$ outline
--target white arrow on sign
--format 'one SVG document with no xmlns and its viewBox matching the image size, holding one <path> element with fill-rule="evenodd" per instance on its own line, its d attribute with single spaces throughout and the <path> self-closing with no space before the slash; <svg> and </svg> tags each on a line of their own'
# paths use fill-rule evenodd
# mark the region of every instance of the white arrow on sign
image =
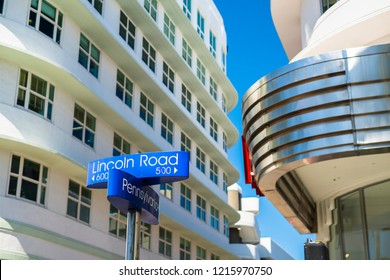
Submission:
<svg viewBox="0 0 390 280">
<path fill-rule="evenodd" d="M 176 167 L 174 167 L 174 174 L 178 171 Z"/>
</svg>

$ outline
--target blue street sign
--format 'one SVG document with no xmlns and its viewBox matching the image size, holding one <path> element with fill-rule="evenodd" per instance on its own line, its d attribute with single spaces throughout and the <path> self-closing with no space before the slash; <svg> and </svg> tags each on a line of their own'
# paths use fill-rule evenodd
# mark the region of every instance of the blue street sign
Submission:
<svg viewBox="0 0 390 280">
<path fill-rule="evenodd" d="M 141 212 L 141 220 L 146 223 L 151 224 L 158 224 L 159 216 L 159 195 L 151 187 L 146 185 L 144 181 L 132 175 L 117 169 L 112 169 L 110 172 L 110 180 L 108 181 L 107 194 L 107 198 L 110 202 L 113 205 L 125 215 L 130 210 L 136 210 Z"/>
<path fill-rule="evenodd" d="M 167 152 L 154 152 L 134 154 L 112 157 L 93 161 L 88 164 L 87 187 L 92 188 L 106 188 L 109 177 L 110 170 L 121 170 L 131 174 L 140 179 L 149 185 L 172 182 L 187 179 L 189 176 L 189 153 L 182 151 L 171 151 Z"/>
</svg>

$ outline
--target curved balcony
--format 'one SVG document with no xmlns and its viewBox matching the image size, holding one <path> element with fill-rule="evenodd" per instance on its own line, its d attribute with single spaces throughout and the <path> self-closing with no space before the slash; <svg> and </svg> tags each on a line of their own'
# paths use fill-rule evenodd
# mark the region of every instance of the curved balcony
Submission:
<svg viewBox="0 0 390 280">
<path fill-rule="evenodd" d="M 390 45 L 379 45 L 372 47 L 345 50 L 304 59 L 286 66 L 262 78 L 249 89 L 243 99 L 243 121 L 244 133 L 251 155 L 251 160 L 259 188 L 291 223 L 302 233 L 316 232 L 316 203 L 328 197 L 390 177 L 388 166 L 390 159 L 390 73 L 388 65 L 390 64 Z"/>
</svg>

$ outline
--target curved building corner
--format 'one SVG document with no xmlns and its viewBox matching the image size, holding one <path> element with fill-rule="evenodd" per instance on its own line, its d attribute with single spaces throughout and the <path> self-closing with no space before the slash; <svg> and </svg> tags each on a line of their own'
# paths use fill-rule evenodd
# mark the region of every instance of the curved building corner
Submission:
<svg viewBox="0 0 390 280">
<path fill-rule="evenodd" d="M 245 94 L 242 105 L 244 137 L 248 147 L 251 160 L 251 167 L 260 190 L 300 233 L 317 233 L 317 239 L 324 241 L 328 246 L 331 259 L 390 259 L 390 223 L 390 120 L 390 47 L 389 32 L 367 32 L 375 22 L 379 26 L 382 16 L 388 12 L 389 1 L 371 4 L 360 1 L 319 1 L 314 6 L 312 1 L 295 1 L 296 9 L 292 9 L 300 19 L 300 26 L 290 17 L 282 18 L 283 14 L 279 8 L 281 1 L 275 0 L 270 2 L 274 21 L 284 47 L 293 62 L 268 74 L 256 82 Z M 348 30 L 334 27 L 332 17 L 342 17 L 342 12 L 355 5 L 354 15 L 347 15 L 350 21 L 342 24 L 358 24 L 360 32 L 350 26 Z M 285 37 L 290 25 L 293 32 L 301 31 L 302 42 L 298 43 Z M 371 15 L 364 24 L 364 14 L 376 10 L 377 20 Z M 347 33 L 350 40 L 345 40 Z"/>
</svg>

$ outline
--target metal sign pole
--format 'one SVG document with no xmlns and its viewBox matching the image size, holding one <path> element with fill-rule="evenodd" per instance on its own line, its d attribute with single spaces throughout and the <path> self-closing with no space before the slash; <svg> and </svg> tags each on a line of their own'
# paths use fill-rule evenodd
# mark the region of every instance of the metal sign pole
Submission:
<svg viewBox="0 0 390 280">
<path fill-rule="evenodd" d="M 126 246 L 126 250 L 125 259 L 128 260 L 139 260 L 140 243 L 141 217 L 141 211 L 137 210 L 129 209 L 127 213 L 127 227 Z"/>
</svg>

